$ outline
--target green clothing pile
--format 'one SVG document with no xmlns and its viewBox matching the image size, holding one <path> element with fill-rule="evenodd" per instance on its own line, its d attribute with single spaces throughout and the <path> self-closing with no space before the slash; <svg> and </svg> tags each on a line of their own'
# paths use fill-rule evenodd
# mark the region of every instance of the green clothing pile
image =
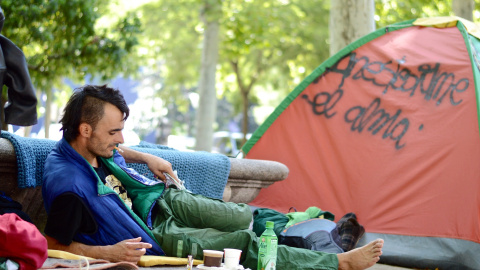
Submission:
<svg viewBox="0 0 480 270">
<path fill-rule="evenodd" d="M 331 213 L 327 211 L 323 211 L 319 208 L 313 206 L 308 208 L 305 212 L 291 212 L 286 214 L 286 216 L 289 220 L 287 224 L 286 223 L 285 228 L 287 228 L 296 223 L 315 218 L 322 218 L 334 221 L 334 215 Z"/>
</svg>

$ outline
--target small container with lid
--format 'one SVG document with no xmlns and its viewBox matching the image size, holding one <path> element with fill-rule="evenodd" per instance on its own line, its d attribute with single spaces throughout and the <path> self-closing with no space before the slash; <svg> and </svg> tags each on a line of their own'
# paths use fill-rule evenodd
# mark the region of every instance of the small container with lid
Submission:
<svg viewBox="0 0 480 270">
<path fill-rule="evenodd" d="M 211 250 L 203 250 L 204 259 L 204 266 L 211 267 L 220 267 L 222 262 L 223 254 L 225 252 L 221 251 Z"/>
</svg>

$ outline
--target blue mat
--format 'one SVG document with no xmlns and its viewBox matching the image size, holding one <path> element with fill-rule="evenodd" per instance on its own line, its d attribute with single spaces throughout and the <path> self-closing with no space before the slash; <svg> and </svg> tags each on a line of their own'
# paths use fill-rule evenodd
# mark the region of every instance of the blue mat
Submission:
<svg viewBox="0 0 480 270">
<path fill-rule="evenodd" d="M 139 145 L 130 147 L 133 149 L 142 152 L 146 152 L 163 158 L 172 164 L 173 169 L 177 171 L 179 178 L 185 181 L 185 187 L 192 192 L 198 194 L 213 198 L 221 199 L 230 171 L 230 161 L 228 157 L 224 155 L 200 151 L 194 152 L 188 152 L 180 151 L 164 146 L 143 142 Z M 18 186 L 22 188 L 41 186 L 43 181 L 44 162 L 47 156 L 55 146 L 56 141 L 47 139 L 28 138 L 19 136 L 8 132 L 2 131 L 0 137 L 7 139 L 11 142 L 14 147 L 17 158 L 18 174 L 17 178 Z M 153 175 L 145 164 L 129 163 L 128 166 L 133 168 L 141 174 L 153 179 Z"/>
</svg>

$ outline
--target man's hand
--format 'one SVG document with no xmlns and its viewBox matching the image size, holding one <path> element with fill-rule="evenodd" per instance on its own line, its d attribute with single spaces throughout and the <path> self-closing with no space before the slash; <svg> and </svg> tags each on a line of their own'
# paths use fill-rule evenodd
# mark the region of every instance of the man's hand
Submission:
<svg viewBox="0 0 480 270">
<path fill-rule="evenodd" d="M 123 151 L 122 155 L 127 163 L 142 163 L 147 165 L 148 167 L 157 178 L 162 180 L 165 182 L 166 180 L 163 174 L 165 172 L 169 174 L 173 177 L 177 179 L 176 174 L 174 174 L 171 163 L 161 158 L 154 155 L 133 150 L 129 148 L 122 145 L 120 147 Z"/>
<path fill-rule="evenodd" d="M 55 239 L 47 235 L 46 237 L 49 249 L 52 249 L 66 251 L 75 254 L 98 259 L 103 259 L 112 262 L 119 262 L 124 261 L 138 263 L 142 255 L 146 254 L 146 249 L 152 247 L 150 243 L 141 242 L 141 237 L 136 237 L 138 238 L 124 240 L 114 245 L 104 246 L 90 246 L 77 242 L 73 242 L 67 246 L 60 243 Z"/>
<path fill-rule="evenodd" d="M 112 262 L 125 261 L 137 263 L 140 259 L 146 252 L 146 249 L 152 247 L 150 243 L 141 242 L 141 237 L 136 238 L 124 240 L 116 244 L 111 246 L 107 246 L 105 250 L 105 258 L 111 258 L 107 260 Z"/>
<path fill-rule="evenodd" d="M 176 174 L 173 171 L 171 163 L 159 157 L 152 155 L 148 155 L 151 156 L 146 162 L 147 165 L 150 170 L 156 177 L 164 181 L 165 183 L 166 179 L 166 178 L 163 173 L 165 172 L 176 178 Z"/>
</svg>

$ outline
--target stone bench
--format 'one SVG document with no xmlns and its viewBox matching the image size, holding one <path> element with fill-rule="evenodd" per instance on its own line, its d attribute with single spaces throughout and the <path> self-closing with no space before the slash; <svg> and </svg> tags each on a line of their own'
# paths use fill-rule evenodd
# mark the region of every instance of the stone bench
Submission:
<svg viewBox="0 0 480 270">
<path fill-rule="evenodd" d="M 289 171 L 285 165 L 279 162 L 263 160 L 243 159 L 230 158 L 231 166 L 229 177 L 224 191 L 223 198 L 226 201 L 241 203 L 249 203 L 256 197 L 262 188 L 265 188 L 278 181 L 284 180 L 287 176 Z M 13 145 L 6 139 L 0 137 L 0 191 L 4 191 L 8 196 L 21 203 L 24 211 L 31 217 L 33 221 L 42 232 L 46 221 L 46 213 L 44 209 L 41 191 L 41 187 L 29 188 L 18 188 L 17 181 L 17 165 L 15 153 Z"/>
</svg>

